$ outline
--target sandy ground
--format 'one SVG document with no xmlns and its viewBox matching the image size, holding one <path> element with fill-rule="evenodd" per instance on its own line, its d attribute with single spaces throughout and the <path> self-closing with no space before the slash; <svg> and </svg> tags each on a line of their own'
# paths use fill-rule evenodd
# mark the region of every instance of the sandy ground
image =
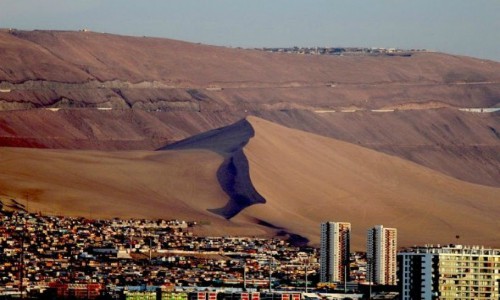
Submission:
<svg viewBox="0 0 500 300">
<path fill-rule="evenodd" d="M 12 197 L 28 205 L 30 210 L 46 213 L 90 217 L 139 217 L 193 220 L 203 221 L 208 224 L 197 229 L 200 234 L 241 235 L 271 235 L 281 231 L 302 235 L 317 244 L 319 237 L 319 223 L 325 221 L 345 221 L 353 223 L 353 249 L 364 249 L 366 229 L 377 224 L 398 228 L 399 245 L 455 242 L 455 236 L 460 235 L 460 243 L 499 247 L 500 237 L 500 189 L 466 183 L 407 161 L 348 143 L 280 126 L 256 117 L 246 119 L 255 135 L 243 148 L 250 169 L 238 169 L 250 173 L 251 183 L 267 202 L 246 207 L 236 216 L 228 220 L 208 210 L 223 207 L 230 200 L 217 179 L 217 173 L 225 157 L 218 153 L 215 144 L 210 150 L 186 148 L 182 150 L 105 152 L 10 148 L 0 148 L 0 199 L 7 201 Z M 212 139 L 225 141 L 223 148 L 227 148 L 229 139 L 239 144 L 248 137 L 246 124 L 242 130 L 216 131 L 224 135 L 228 132 L 244 132 L 223 140 L 215 134 L 207 134 L 195 141 L 205 145 Z"/>
<path fill-rule="evenodd" d="M 137 152 L 109 152 L 25 149 L 19 148 L 0 148 L 0 192 L 3 199 L 14 197 L 21 199 L 34 211 L 53 214 L 76 215 L 88 217 L 139 217 L 172 218 L 177 215 L 179 219 L 191 220 L 194 215 L 201 220 L 211 217 L 205 208 L 217 207 L 225 203 L 226 196 L 219 187 L 214 175 L 222 159 L 219 155 L 208 151 L 160 152 L 147 151 Z"/>
<path fill-rule="evenodd" d="M 319 223 L 325 221 L 346 221 L 352 223 L 354 247 L 361 250 L 364 246 L 367 228 L 377 224 L 398 228 L 399 246 L 428 243 L 455 243 L 455 236 L 459 234 L 461 243 L 500 246 L 500 189 L 471 184 L 454 179 L 407 161 L 350 144 L 282 127 L 257 118 L 249 118 L 257 134 L 244 149 L 249 161 L 251 178 L 255 187 L 268 202 L 263 205 L 255 205 L 245 210 L 241 217 L 257 218 L 285 230 L 309 237 L 313 242 L 318 243 Z"/>
</svg>

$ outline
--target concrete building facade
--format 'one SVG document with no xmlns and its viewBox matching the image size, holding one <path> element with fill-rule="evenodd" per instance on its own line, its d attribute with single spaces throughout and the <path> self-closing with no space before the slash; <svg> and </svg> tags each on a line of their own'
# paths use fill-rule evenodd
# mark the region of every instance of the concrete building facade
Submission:
<svg viewBox="0 0 500 300">
<path fill-rule="evenodd" d="M 350 246 L 351 224 L 346 222 L 326 222 L 321 224 L 320 255 L 320 282 L 342 282 L 349 280 L 348 275 L 350 272 L 349 264 L 350 254 Z"/>
<path fill-rule="evenodd" d="M 381 225 L 376 225 L 368 230 L 367 237 L 367 280 L 373 283 L 383 285 L 397 285 L 397 230 L 394 228 L 385 228 Z"/>
<path fill-rule="evenodd" d="M 458 245 L 451 245 L 443 247 L 437 246 L 414 247 L 398 253 L 398 283 L 401 300 L 417 299 L 429 300 L 434 299 L 476 299 L 480 300 L 491 299 L 500 299 L 499 289 L 500 281 L 500 249 L 486 249 L 482 247 L 469 247 Z"/>
</svg>

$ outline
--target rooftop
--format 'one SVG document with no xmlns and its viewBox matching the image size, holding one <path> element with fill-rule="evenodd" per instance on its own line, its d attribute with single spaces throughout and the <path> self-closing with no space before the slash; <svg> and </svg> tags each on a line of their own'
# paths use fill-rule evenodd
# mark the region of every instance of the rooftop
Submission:
<svg viewBox="0 0 500 300">
<path fill-rule="evenodd" d="M 500 256 L 500 249 L 485 248 L 484 246 L 476 246 L 460 245 L 450 244 L 448 245 L 431 245 L 417 246 L 400 251 L 400 254 L 409 254 L 413 253 L 420 254 L 445 254 L 468 255 L 481 255 Z"/>
</svg>

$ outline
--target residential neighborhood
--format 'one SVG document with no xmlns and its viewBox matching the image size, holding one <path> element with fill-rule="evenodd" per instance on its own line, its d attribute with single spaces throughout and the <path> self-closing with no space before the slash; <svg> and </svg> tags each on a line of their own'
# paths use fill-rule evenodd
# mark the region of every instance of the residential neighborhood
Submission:
<svg viewBox="0 0 500 300">
<path fill-rule="evenodd" d="M 273 286 L 305 286 L 305 273 L 306 267 L 311 283 L 315 278 L 318 267 L 316 252 L 313 248 L 298 248 L 281 239 L 268 239 L 252 237 L 201 237 L 193 235 L 192 229 L 197 223 L 177 220 L 139 220 L 135 219 L 121 220 L 96 220 L 42 215 L 22 212 L 4 212 L 0 215 L 0 243 L 2 250 L 0 254 L 0 292 L 15 291 L 42 292 L 47 288 L 63 284 L 99 284 L 105 286 L 129 286 L 228 287 L 269 288 L 269 277 Z"/>
</svg>

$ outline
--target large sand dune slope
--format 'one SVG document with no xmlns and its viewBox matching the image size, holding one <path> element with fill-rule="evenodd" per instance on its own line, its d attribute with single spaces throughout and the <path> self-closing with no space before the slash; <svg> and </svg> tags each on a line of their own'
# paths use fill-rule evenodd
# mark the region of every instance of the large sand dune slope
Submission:
<svg viewBox="0 0 500 300">
<path fill-rule="evenodd" d="M 193 151 L 161 153 L 152 151 L 134 152 L 110 152 L 24 149 L 20 148 L 0 148 L 0 191 L 2 199 L 15 198 L 20 199 L 33 211 L 40 211 L 44 213 L 68 215 L 77 215 L 87 217 L 112 217 L 116 216 L 150 217 L 177 216 L 187 218 L 204 211 L 202 207 L 217 206 L 224 202 L 225 195 L 218 187 L 214 174 L 222 160 L 219 155 L 205 151 Z"/>
<path fill-rule="evenodd" d="M 201 227 L 200 232 L 210 234 L 270 235 L 280 233 L 303 237 L 316 244 L 319 239 L 319 223 L 325 221 L 345 221 L 353 223 L 353 244 L 356 249 L 363 249 L 366 229 L 377 224 L 398 228 L 400 245 L 455 242 L 455 236 L 460 235 L 462 243 L 500 246 L 500 189 L 472 184 L 460 181 L 404 160 L 351 144 L 285 127 L 254 117 L 249 117 L 230 126 L 199 135 L 159 151 L 109 152 L 8 148 L 0 148 L 0 199 L 7 202 L 10 197 L 29 205 L 30 210 L 48 213 L 92 217 L 137 217 L 170 218 L 204 221 L 210 225 Z"/>
<path fill-rule="evenodd" d="M 203 150 L 172 151 L 166 152 L 142 151 L 106 152 L 11 148 L 0 148 L 0 199 L 5 207 L 11 206 L 14 199 L 27 207 L 29 211 L 52 215 L 77 216 L 88 218 L 154 218 L 196 221 L 209 225 L 198 228 L 203 234 L 240 235 L 271 234 L 267 228 L 257 228 L 235 224 L 220 216 L 209 211 L 225 205 L 229 198 L 220 187 L 215 173 L 224 160 L 219 154 Z"/>
<path fill-rule="evenodd" d="M 422 243 L 442 243 L 455 242 L 455 236 L 460 234 L 461 242 L 471 244 L 500 245 L 500 189 L 476 185 L 460 181 L 396 157 L 383 154 L 351 144 L 283 127 L 261 119 L 249 118 L 256 134 L 244 149 L 249 162 L 251 179 L 256 189 L 266 200 L 266 205 L 253 205 L 236 218 L 255 218 L 290 232 L 311 238 L 313 242 L 318 242 L 319 222 L 331 220 L 351 222 L 353 227 L 353 243 L 358 246 L 363 245 L 367 228 L 376 224 L 398 228 L 400 245 L 408 245 Z"/>
</svg>

